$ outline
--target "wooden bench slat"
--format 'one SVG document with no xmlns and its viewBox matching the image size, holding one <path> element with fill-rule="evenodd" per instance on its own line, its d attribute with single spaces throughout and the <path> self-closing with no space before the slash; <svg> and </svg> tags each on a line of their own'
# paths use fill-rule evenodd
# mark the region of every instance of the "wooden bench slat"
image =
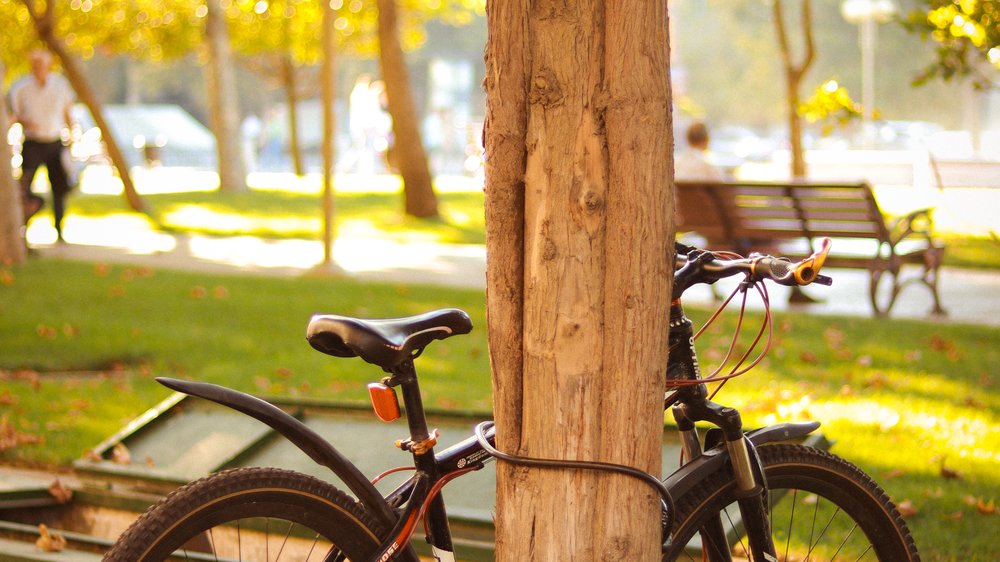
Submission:
<svg viewBox="0 0 1000 562">
<path fill-rule="evenodd" d="M 827 262 L 830 266 L 866 269 L 872 274 L 868 291 L 876 314 L 888 313 L 902 284 L 898 278 L 901 263 L 916 263 L 924 266 L 921 281 L 930 288 L 934 296 L 935 312 L 942 312 L 937 291 L 937 273 L 944 247 L 928 233 L 891 244 L 888 226 L 868 183 L 804 182 L 681 182 L 675 184 L 678 230 L 698 233 L 707 238 L 711 249 L 723 249 L 745 253 L 749 251 L 779 251 L 791 258 L 808 256 L 811 241 L 825 236 L 836 240 Z M 885 273 L 891 274 L 892 292 L 888 305 L 881 309 L 876 299 L 877 281 Z"/>
</svg>

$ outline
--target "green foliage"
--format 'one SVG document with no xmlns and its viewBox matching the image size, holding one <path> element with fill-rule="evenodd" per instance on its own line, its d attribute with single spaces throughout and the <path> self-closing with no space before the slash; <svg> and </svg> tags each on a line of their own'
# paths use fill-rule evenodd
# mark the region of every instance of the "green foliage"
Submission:
<svg viewBox="0 0 1000 562">
<path fill-rule="evenodd" d="M 936 46 L 936 60 L 917 76 L 913 83 L 921 85 L 935 78 L 946 80 L 969 77 L 977 88 L 990 87 L 1000 66 L 1000 0 L 919 0 L 920 8 L 909 12 L 903 20 L 903 25 L 912 32 L 918 33 L 923 39 L 933 41 Z"/>
<path fill-rule="evenodd" d="M 814 92 L 798 109 L 799 113 L 810 123 L 822 122 L 822 133 L 826 135 L 830 134 L 836 126 L 844 127 L 863 116 L 859 104 L 852 100 L 847 90 L 835 80 L 831 79 L 822 84 Z"/>
</svg>

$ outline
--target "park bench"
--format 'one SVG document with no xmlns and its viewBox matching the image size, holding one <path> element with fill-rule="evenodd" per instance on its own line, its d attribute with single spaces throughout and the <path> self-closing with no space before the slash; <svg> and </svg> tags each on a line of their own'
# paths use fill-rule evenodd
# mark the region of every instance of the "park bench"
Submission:
<svg viewBox="0 0 1000 562">
<path fill-rule="evenodd" d="M 895 220 L 888 220 L 878 206 L 868 183 L 758 182 L 729 181 L 725 182 L 677 181 L 675 187 L 678 233 L 694 232 L 704 238 L 708 248 L 734 251 L 744 255 L 753 250 L 796 258 L 807 257 L 815 240 L 826 236 L 834 240 L 833 249 L 826 262 L 827 266 L 867 270 L 869 274 L 869 294 L 874 314 L 880 317 L 888 314 L 902 289 L 915 281 L 929 287 L 933 297 L 933 314 L 943 314 L 938 292 L 938 281 L 944 246 L 932 233 L 931 209 L 920 210 Z M 920 265 L 920 275 L 901 279 L 901 271 L 904 264 Z M 881 290 L 879 282 L 888 279 L 888 286 Z"/>
</svg>

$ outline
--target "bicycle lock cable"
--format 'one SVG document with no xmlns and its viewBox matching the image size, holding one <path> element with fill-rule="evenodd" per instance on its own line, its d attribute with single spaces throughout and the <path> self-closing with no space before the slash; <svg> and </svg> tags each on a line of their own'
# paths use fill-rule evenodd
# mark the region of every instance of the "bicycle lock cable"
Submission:
<svg viewBox="0 0 1000 562">
<path fill-rule="evenodd" d="M 485 434 L 488 429 L 495 426 L 494 421 L 485 421 L 475 425 L 474 432 L 477 440 L 482 447 L 495 458 L 515 465 L 551 469 L 571 469 L 601 471 L 618 473 L 638 479 L 646 483 L 655 489 L 660 497 L 666 513 L 666 520 L 662 522 L 665 529 L 672 529 L 675 510 L 675 504 L 669 490 L 662 481 L 654 476 L 632 467 L 625 465 L 595 461 L 561 460 L 526 457 L 508 454 L 500 451 L 489 442 Z"/>
</svg>

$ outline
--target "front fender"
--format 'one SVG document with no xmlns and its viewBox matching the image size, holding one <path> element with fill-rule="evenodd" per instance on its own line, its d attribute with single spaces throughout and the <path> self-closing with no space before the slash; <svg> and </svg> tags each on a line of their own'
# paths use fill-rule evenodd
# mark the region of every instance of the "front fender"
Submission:
<svg viewBox="0 0 1000 562">
<path fill-rule="evenodd" d="M 261 421 L 282 435 L 318 464 L 332 470 L 356 496 L 366 509 L 377 517 L 388 528 L 392 528 L 397 518 L 378 491 L 360 471 L 330 443 L 299 420 L 273 405 L 256 397 L 228 388 L 208 383 L 184 381 L 161 377 L 156 381 L 173 390 L 208 400 L 233 409 Z"/>
<path fill-rule="evenodd" d="M 702 455 L 682 466 L 663 481 L 671 493 L 674 499 L 681 498 L 708 475 L 721 468 L 728 459 L 728 452 L 725 446 L 718 446 L 705 451 Z M 755 430 L 747 433 L 746 438 L 756 447 L 767 443 L 783 441 L 804 437 L 817 429 L 821 423 L 815 422 L 784 423 Z"/>
</svg>

